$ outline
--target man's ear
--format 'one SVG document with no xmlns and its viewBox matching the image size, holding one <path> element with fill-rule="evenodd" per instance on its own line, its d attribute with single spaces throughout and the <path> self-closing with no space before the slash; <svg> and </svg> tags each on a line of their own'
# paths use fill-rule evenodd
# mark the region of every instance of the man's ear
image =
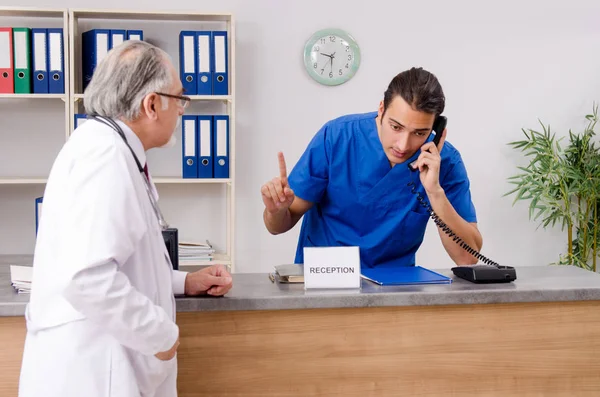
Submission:
<svg viewBox="0 0 600 397">
<path fill-rule="evenodd" d="M 380 119 L 381 120 L 383 116 L 385 111 L 384 108 L 384 102 L 385 101 L 381 100 L 379 105 L 378 112 L 378 116 Z"/>
<path fill-rule="evenodd" d="M 159 104 L 160 99 L 156 93 L 152 93 L 143 98 L 142 104 L 142 110 L 150 120 L 156 120 L 158 116 L 157 111 L 156 111 Z"/>
</svg>

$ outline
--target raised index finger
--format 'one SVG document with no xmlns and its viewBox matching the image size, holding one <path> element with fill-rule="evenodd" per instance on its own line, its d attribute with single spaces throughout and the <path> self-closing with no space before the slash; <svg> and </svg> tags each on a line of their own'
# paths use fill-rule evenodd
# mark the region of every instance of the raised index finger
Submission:
<svg viewBox="0 0 600 397">
<path fill-rule="evenodd" d="M 287 179 L 287 171 L 286 164 L 284 156 L 282 152 L 279 152 L 278 154 L 279 166 L 280 175 L 281 179 Z"/>
</svg>

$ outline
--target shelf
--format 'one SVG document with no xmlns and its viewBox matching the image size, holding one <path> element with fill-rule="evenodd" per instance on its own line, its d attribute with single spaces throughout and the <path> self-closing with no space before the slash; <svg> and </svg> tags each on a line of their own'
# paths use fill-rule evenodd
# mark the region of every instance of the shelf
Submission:
<svg viewBox="0 0 600 397">
<path fill-rule="evenodd" d="M 64 58 L 65 94 L 0 94 L 0 100 L 7 108 L 4 113 L 11 114 L 9 106 L 26 109 L 30 107 L 41 107 L 53 110 L 63 103 L 53 102 L 24 102 L 33 99 L 60 99 L 65 105 L 65 139 L 69 139 L 73 130 L 74 114 L 85 113 L 83 105 L 85 95 L 81 81 L 81 32 L 99 27 L 141 29 L 149 42 L 158 45 L 172 56 L 175 66 L 179 49 L 178 33 L 181 29 L 200 30 L 223 30 L 228 32 L 229 95 L 188 95 L 193 103 L 190 107 L 199 111 L 189 113 L 229 114 L 229 136 L 230 178 L 183 178 L 175 167 L 158 174 L 152 179 L 160 191 L 175 189 L 177 195 L 191 193 L 192 198 L 197 190 L 216 190 L 226 202 L 226 220 L 224 225 L 224 241 L 219 241 L 223 254 L 215 255 L 212 261 L 196 261 L 179 263 L 183 268 L 193 266 L 207 266 L 222 264 L 235 271 L 236 256 L 234 247 L 235 227 L 235 110 L 236 106 L 235 89 L 235 45 L 235 16 L 228 12 L 205 12 L 193 10 L 107 9 L 90 7 L 74 8 L 0 7 L 0 15 L 9 20 L 13 17 L 16 27 L 18 21 L 39 18 L 32 26 L 57 26 L 60 20 L 64 30 Z M 14 189 L 28 191 L 38 191 L 46 187 L 48 176 L 43 172 L 29 176 L 19 176 L 21 172 L 12 172 L 7 169 L 4 177 L 0 176 L 0 191 Z M 166 153 L 180 166 L 180 150 Z M 18 99 L 22 102 L 13 102 Z"/>
<path fill-rule="evenodd" d="M 232 181 L 229 179 L 208 178 L 204 179 L 200 178 L 188 178 L 166 177 L 157 177 L 152 179 L 155 184 L 227 184 Z M 39 184 L 44 184 L 47 182 L 47 178 L 19 178 L 13 177 L 9 178 L 5 177 L 4 178 L 0 177 L 0 185 L 16 185 Z"/>
<path fill-rule="evenodd" d="M 226 254 L 213 254 L 213 260 L 209 261 L 179 261 L 179 267 L 185 270 L 185 267 L 192 266 L 210 266 L 218 264 L 226 266 L 231 266 L 231 262 L 230 257 Z"/>
<path fill-rule="evenodd" d="M 14 178 L 0 177 L 0 185 L 16 185 L 39 184 L 44 184 L 47 182 L 47 178 Z"/>
<path fill-rule="evenodd" d="M 33 261 L 33 255 L 29 254 L 11 254 L 7 255 L 0 255 L 0 266 L 5 265 L 32 265 Z M 226 254 L 215 254 L 212 261 L 180 261 L 179 265 L 180 267 L 193 266 L 209 266 L 219 264 L 230 266 L 231 262 L 230 257 Z"/>
<path fill-rule="evenodd" d="M 226 102 L 232 100 L 232 96 L 230 95 L 193 95 L 189 96 L 192 101 L 213 101 L 211 102 L 222 101 Z M 84 94 L 73 94 L 73 98 L 75 102 L 76 101 L 84 98 Z"/>
<path fill-rule="evenodd" d="M 232 99 L 231 95 L 191 95 L 189 96 L 192 101 L 231 101 Z"/>
<path fill-rule="evenodd" d="M 71 9 L 72 15 L 77 18 L 110 19 L 124 19 L 133 20 L 156 21 L 230 21 L 233 16 L 229 13 L 195 13 L 187 11 L 163 11 L 165 12 L 155 11 L 127 10 L 101 10 L 79 9 Z"/>
<path fill-rule="evenodd" d="M 165 177 L 153 177 L 152 180 L 155 184 L 222 184 L 231 183 L 230 179 L 205 178 L 187 178 Z"/>
<path fill-rule="evenodd" d="M 66 9 L 50 9 L 27 7 L 0 7 L 0 16 L 19 17 L 57 17 L 62 18 L 66 12 Z"/>
<path fill-rule="evenodd" d="M 0 94 L 0 99 L 60 99 L 65 100 L 67 96 L 64 94 Z"/>
</svg>

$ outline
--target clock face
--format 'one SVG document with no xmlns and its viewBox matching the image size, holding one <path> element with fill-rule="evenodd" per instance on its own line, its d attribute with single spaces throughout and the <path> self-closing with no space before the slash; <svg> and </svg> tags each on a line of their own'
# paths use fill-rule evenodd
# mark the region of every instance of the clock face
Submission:
<svg viewBox="0 0 600 397">
<path fill-rule="evenodd" d="M 305 46 L 304 57 L 305 68 L 310 76 L 319 83 L 327 85 L 337 85 L 342 84 L 354 76 L 360 64 L 360 51 L 358 45 L 352 37 L 343 31 L 336 29 L 326 29 L 315 33 L 307 42 Z"/>
</svg>

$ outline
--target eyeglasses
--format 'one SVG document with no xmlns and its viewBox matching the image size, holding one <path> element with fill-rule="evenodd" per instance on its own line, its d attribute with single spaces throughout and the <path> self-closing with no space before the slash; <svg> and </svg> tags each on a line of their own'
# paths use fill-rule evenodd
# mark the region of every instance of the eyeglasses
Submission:
<svg viewBox="0 0 600 397">
<path fill-rule="evenodd" d="M 164 93 L 158 92 L 156 92 L 156 94 L 161 96 L 178 99 L 179 101 L 179 105 L 184 109 L 188 106 L 191 100 L 192 99 L 186 96 L 181 96 Z"/>
</svg>

